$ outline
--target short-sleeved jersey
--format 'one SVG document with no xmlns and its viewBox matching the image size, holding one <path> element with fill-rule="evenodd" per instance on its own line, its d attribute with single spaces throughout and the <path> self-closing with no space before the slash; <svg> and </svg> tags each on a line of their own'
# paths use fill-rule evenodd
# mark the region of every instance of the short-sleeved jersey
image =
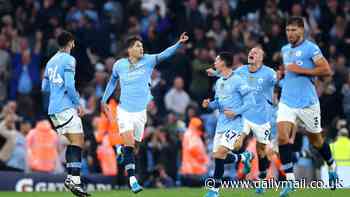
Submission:
<svg viewBox="0 0 350 197">
<path fill-rule="evenodd" d="M 67 90 L 64 83 L 68 83 L 65 78 L 65 72 L 71 72 L 75 76 L 75 71 L 76 61 L 74 57 L 67 53 L 63 52 L 57 52 L 48 62 L 46 66 L 44 75 L 43 84 L 43 90 L 50 93 L 49 99 L 49 103 L 48 114 L 50 115 L 61 112 L 69 108 L 76 108 L 79 104 L 79 95 L 76 91 L 73 97 L 68 95 Z M 72 82 L 69 82 L 74 84 L 74 76 Z"/>
<path fill-rule="evenodd" d="M 162 52 L 158 54 L 146 54 L 141 57 L 135 65 L 131 63 L 128 58 L 121 58 L 114 64 L 111 78 L 108 84 L 102 99 L 102 103 L 106 103 L 108 99 L 112 94 L 115 88 L 115 86 L 118 80 L 120 81 L 120 87 L 121 91 L 120 96 L 120 107 L 129 112 L 139 112 L 145 110 L 147 105 L 152 98 L 149 85 L 150 84 L 152 71 L 156 64 L 173 55 L 176 51 L 181 45 L 180 43 L 176 43 L 176 44 L 168 48 Z"/>
<path fill-rule="evenodd" d="M 139 61 L 139 62 L 133 66 L 127 58 L 123 58 L 119 60 L 114 64 L 113 71 L 113 75 L 119 77 L 120 85 L 121 89 L 120 100 L 120 107 L 130 112 L 136 112 L 141 111 L 145 109 L 148 103 L 152 98 L 150 91 L 149 85 L 151 78 L 152 71 L 157 62 L 157 56 L 145 54 Z"/>
<path fill-rule="evenodd" d="M 252 122 L 258 124 L 265 124 L 271 120 L 272 111 L 271 109 L 274 87 L 277 81 L 276 73 L 273 69 L 263 65 L 255 72 L 249 72 L 249 65 L 244 65 L 233 71 L 244 79 L 247 82 L 249 86 L 253 91 L 254 96 L 256 104 L 256 106 L 247 110 L 242 116 Z"/>
<path fill-rule="evenodd" d="M 244 113 L 250 106 L 246 106 L 247 104 L 252 105 L 255 103 L 253 99 L 252 91 L 249 87 L 245 80 L 238 75 L 232 74 L 229 78 L 220 77 L 215 84 L 215 99 L 211 102 L 209 106 L 214 109 L 218 109 L 220 113 L 218 119 L 216 129 L 216 133 L 221 133 L 225 132 L 229 130 L 234 130 L 237 132 L 242 132 L 242 124 L 241 113 Z M 234 118 L 230 118 L 225 115 L 224 112 L 225 109 L 235 112 L 237 114 Z M 245 110 L 241 108 L 245 105 Z"/>
<path fill-rule="evenodd" d="M 282 88 L 281 99 L 280 101 L 290 107 L 299 108 L 303 108 L 318 103 L 318 98 L 315 86 L 314 85 L 314 77 L 295 73 L 291 72 L 287 72 L 284 78 Z M 286 68 L 290 64 L 296 64 L 304 68 L 309 69 L 313 69 L 315 66 L 314 61 L 324 56 L 317 45 L 308 40 L 304 40 L 302 43 L 294 47 L 290 44 L 283 46 L 281 51 L 283 58 L 283 62 Z"/>
</svg>

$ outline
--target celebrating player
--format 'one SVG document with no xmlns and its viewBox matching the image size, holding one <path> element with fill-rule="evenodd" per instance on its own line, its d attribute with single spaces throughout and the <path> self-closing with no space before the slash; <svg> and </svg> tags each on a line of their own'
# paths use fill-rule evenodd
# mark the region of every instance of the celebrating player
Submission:
<svg viewBox="0 0 350 197">
<path fill-rule="evenodd" d="M 120 100 L 120 104 L 118 108 L 118 123 L 121 136 L 125 144 L 121 152 L 123 152 L 123 162 L 129 178 L 129 182 L 132 192 L 137 193 L 142 191 L 142 187 L 139 185 L 135 176 L 135 159 L 134 154 L 135 140 L 141 142 L 146 121 L 146 107 L 148 103 L 152 98 L 149 87 L 149 85 L 151 74 L 155 65 L 160 62 L 173 55 L 180 46 L 188 40 L 186 33 L 182 33 L 177 43 L 158 54 L 148 55 L 150 54 L 144 54 L 143 45 L 140 38 L 136 37 L 133 37 L 127 40 L 127 49 L 128 57 L 119 59 L 114 65 L 113 68 L 112 75 L 108 83 L 102 99 L 102 103 L 110 121 L 113 121 L 111 117 L 110 112 L 106 103 L 108 99 L 114 91 L 118 80 L 120 81 L 121 91 Z"/>
<path fill-rule="evenodd" d="M 321 134 L 322 129 L 321 125 L 320 106 L 317 93 L 314 84 L 314 77 L 321 76 L 326 76 L 331 74 L 330 66 L 322 54 L 318 46 L 312 42 L 304 38 L 304 22 L 302 17 L 292 17 L 287 21 L 286 32 L 289 44 L 282 47 L 283 62 L 286 69 L 285 76 L 283 80 L 281 97 L 277 114 L 277 120 L 279 148 L 280 157 L 285 171 L 287 180 L 294 180 L 292 157 L 292 149 L 289 143 L 289 137 L 295 124 L 298 119 L 305 125 L 310 142 L 319 152 L 327 163 L 329 167 L 329 178 L 330 186 L 335 189 L 337 180 L 336 165 L 331 153 L 329 145 L 323 138 Z M 292 184 L 290 184 L 281 191 L 280 196 L 286 196 L 289 192 L 293 190 Z"/>
<path fill-rule="evenodd" d="M 269 161 L 266 155 L 266 144 L 268 144 L 271 130 L 271 123 L 270 123 L 272 115 L 272 100 L 274 88 L 277 80 L 276 73 L 273 69 L 263 65 L 264 51 L 260 48 L 256 47 L 251 49 L 248 55 L 248 65 L 245 65 L 236 69 L 235 73 L 241 76 L 245 80 L 246 80 L 250 88 L 252 88 L 254 92 L 254 96 L 256 103 L 256 107 L 248 109 L 243 115 L 243 134 L 248 135 L 250 131 L 252 131 L 257 140 L 257 151 L 259 162 L 259 172 L 260 170 L 259 178 L 262 179 L 266 178 L 266 171 L 269 165 Z M 263 188 L 257 188 L 255 192 L 260 193 L 264 191 Z"/>
<path fill-rule="evenodd" d="M 251 107 L 254 107 L 255 103 L 253 92 L 248 86 L 248 84 L 238 75 L 234 74 L 232 67 L 232 53 L 222 52 L 216 58 L 214 65 L 221 77 L 217 81 L 215 87 L 215 99 L 212 101 L 205 99 L 202 103 L 202 107 L 214 109 L 218 109 L 220 113 L 216 127 L 216 132 L 214 137 L 213 154 L 215 161 L 215 168 L 213 177 L 215 181 L 214 187 L 211 187 L 205 197 L 215 197 L 219 196 L 219 189 L 224 171 L 224 165 L 236 162 L 242 161 L 245 163 L 249 163 L 252 158 L 252 153 L 248 152 L 244 152 L 243 154 L 232 154 L 229 152 L 235 148 L 236 141 L 240 138 L 240 134 L 243 128 L 242 123 L 241 115 Z"/>
<path fill-rule="evenodd" d="M 267 66 L 263 65 L 264 51 L 258 47 L 253 47 L 248 54 L 248 65 L 244 65 L 234 70 L 235 74 L 241 76 L 243 80 L 245 80 L 254 93 L 254 97 L 256 102 L 256 106 L 249 109 L 243 114 L 243 131 L 241 136 L 241 140 L 252 131 L 257 140 L 257 152 L 259 160 L 259 172 L 260 170 L 259 178 L 263 180 L 266 176 L 266 171 L 270 163 L 265 152 L 266 148 L 266 144 L 268 144 L 271 130 L 271 123 L 270 123 L 272 115 L 272 100 L 274 88 L 277 80 L 275 71 Z M 211 69 L 207 70 L 209 76 L 217 75 L 217 71 Z M 260 193 L 264 192 L 263 188 L 256 188 L 256 192 Z"/>
<path fill-rule="evenodd" d="M 80 177 L 82 150 L 84 143 L 84 138 L 82 124 L 80 117 L 84 113 L 79 101 L 80 99 L 79 95 L 75 89 L 75 79 L 74 81 L 76 61 L 74 57 L 69 54 L 74 47 L 74 38 L 71 33 L 64 31 L 57 38 L 60 49 L 48 62 L 45 69 L 44 78 L 42 82 L 42 91 L 50 94 L 48 112 L 50 119 L 58 133 L 65 136 L 69 141 L 66 151 L 66 165 L 68 173 L 67 177 L 64 182 L 65 186 L 75 195 L 80 197 L 91 196 L 83 189 Z"/>
</svg>

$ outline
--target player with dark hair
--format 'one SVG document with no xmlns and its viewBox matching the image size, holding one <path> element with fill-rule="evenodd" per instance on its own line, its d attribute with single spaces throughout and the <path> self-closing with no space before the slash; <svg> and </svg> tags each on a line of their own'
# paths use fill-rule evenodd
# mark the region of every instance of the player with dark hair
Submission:
<svg viewBox="0 0 350 197">
<path fill-rule="evenodd" d="M 295 180 L 293 171 L 292 154 L 292 145 L 288 142 L 293 129 L 296 125 L 298 119 L 304 124 L 311 144 L 315 147 L 329 166 L 329 183 L 333 190 L 336 188 L 336 181 L 338 178 L 336 171 L 336 164 L 331 154 L 329 144 L 324 140 L 322 136 L 320 104 L 314 83 L 316 77 L 326 76 L 331 75 L 331 70 L 328 62 L 324 57 L 318 46 L 304 37 L 304 22 L 302 17 L 292 17 L 287 20 L 286 30 L 287 38 L 289 43 L 282 47 L 283 64 L 287 70 L 283 79 L 282 89 L 280 102 L 278 106 L 277 121 L 279 148 L 279 153 L 286 175 L 287 180 Z M 289 184 L 281 191 L 280 196 L 285 196 L 293 190 L 292 184 Z"/>
<path fill-rule="evenodd" d="M 42 82 L 42 91 L 49 93 L 49 101 L 48 114 L 53 125 L 58 133 L 65 136 L 68 140 L 70 144 L 67 146 L 66 153 L 66 164 L 68 175 L 64 182 L 65 186 L 75 195 L 81 197 L 89 196 L 82 186 L 80 176 L 82 152 L 82 148 L 84 144 L 84 134 L 80 117 L 84 114 L 83 109 L 79 102 L 80 97 L 75 88 L 75 82 L 74 78 L 75 74 L 76 61 L 74 57 L 69 54 L 74 47 L 74 37 L 70 32 L 64 31 L 58 36 L 57 40 L 59 45 L 59 50 L 48 62 L 45 69 L 44 78 Z"/>
<path fill-rule="evenodd" d="M 233 154 L 231 150 L 235 149 L 237 141 L 240 137 L 243 128 L 241 115 L 251 107 L 254 107 L 255 103 L 253 92 L 249 87 L 245 80 L 244 80 L 238 75 L 236 75 L 232 69 L 232 54 L 227 52 L 221 52 L 216 58 L 214 66 L 219 75 L 221 76 L 217 81 L 215 85 L 215 98 L 212 102 L 208 99 L 203 100 L 202 107 L 205 108 L 218 109 L 220 113 L 218 119 L 214 138 L 213 151 L 213 156 L 215 160 L 215 168 L 213 177 L 215 182 L 206 195 L 206 197 L 218 197 L 224 171 L 225 164 L 231 164 L 237 162 L 243 161 L 245 164 L 250 162 L 253 156 L 251 152 L 245 152 L 241 154 Z"/>
<path fill-rule="evenodd" d="M 107 104 L 106 104 L 109 98 L 113 93 L 119 80 L 121 89 L 120 102 L 118 109 L 118 123 L 121 136 L 124 142 L 124 146 L 118 152 L 123 154 L 123 162 L 129 178 L 129 182 L 132 192 L 137 193 L 143 190 L 139 184 L 135 176 L 135 158 L 134 153 L 135 145 L 135 141 L 141 142 L 146 121 L 146 106 L 152 98 L 150 91 L 149 85 L 151 78 L 151 74 L 156 64 L 172 56 L 178 48 L 188 40 L 186 33 L 183 33 L 176 44 L 170 47 L 158 54 L 144 54 L 142 40 L 138 37 L 132 37 L 127 40 L 126 43 L 128 57 L 119 59 L 114 65 L 111 77 L 108 83 L 102 99 L 103 106 L 109 120 L 114 122 Z"/>
<path fill-rule="evenodd" d="M 257 140 L 257 153 L 259 161 L 259 179 L 266 179 L 266 172 L 270 162 L 269 161 L 266 154 L 266 145 L 270 143 L 271 124 L 272 116 L 274 115 L 272 109 L 272 100 L 274 88 L 277 81 L 276 72 L 272 68 L 268 67 L 263 64 L 264 52 L 260 47 L 254 47 L 249 52 L 247 60 L 248 60 L 248 64 L 239 67 L 234 70 L 235 74 L 239 75 L 248 85 L 253 90 L 253 94 L 256 102 L 256 106 L 249 109 L 243 114 L 243 130 L 240 141 L 242 141 L 251 131 Z M 211 69 L 207 70 L 209 76 L 218 75 L 216 70 Z M 261 193 L 265 191 L 261 186 L 255 189 L 257 193 Z M 247 171 L 250 167 L 249 165 Z"/>
</svg>

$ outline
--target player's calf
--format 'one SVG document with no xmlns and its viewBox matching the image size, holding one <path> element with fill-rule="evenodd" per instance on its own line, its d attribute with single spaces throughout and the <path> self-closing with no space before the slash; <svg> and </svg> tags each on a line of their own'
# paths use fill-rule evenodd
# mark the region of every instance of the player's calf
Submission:
<svg viewBox="0 0 350 197">
<path fill-rule="evenodd" d="M 137 193 L 143 190 L 143 189 L 139 184 L 136 178 L 135 173 L 135 157 L 134 150 L 135 142 L 133 134 L 133 131 L 129 131 L 127 132 L 123 132 L 121 135 L 124 142 L 123 153 L 123 164 L 125 165 L 125 169 L 129 178 L 129 184 L 132 191 L 132 192 Z"/>
<path fill-rule="evenodd" d="M 336 184 L 338 177 L 336 170 L 336 163 L 332 156 L 331 150 L 329 144 L 325 141 L 324 140 L 321 134 L 322 133 L 309 133 L 309 137 L 311 144 L 315 147 L 326 162 L 328 166 L 329 174 L 329 184 L 332 190 L 336 189 Z"/>
</svg>

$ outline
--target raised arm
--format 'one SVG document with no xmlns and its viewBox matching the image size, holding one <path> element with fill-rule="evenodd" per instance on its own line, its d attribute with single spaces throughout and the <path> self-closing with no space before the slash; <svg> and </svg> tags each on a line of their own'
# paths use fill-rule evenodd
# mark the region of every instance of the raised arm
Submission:
<svg viewBox="0 0 350 197">
<path fill-rule="evenodd" d="M 175 54 L 176 50 L 190 38 L 186 35 L 186 32 L 185 32 L 183 33 L 182 33 L 177 43 L 169 47 L 160 53 L 155 55 L 156 59 L 156 63 L 158 63 L 170 57 Z"/>
</svg>

